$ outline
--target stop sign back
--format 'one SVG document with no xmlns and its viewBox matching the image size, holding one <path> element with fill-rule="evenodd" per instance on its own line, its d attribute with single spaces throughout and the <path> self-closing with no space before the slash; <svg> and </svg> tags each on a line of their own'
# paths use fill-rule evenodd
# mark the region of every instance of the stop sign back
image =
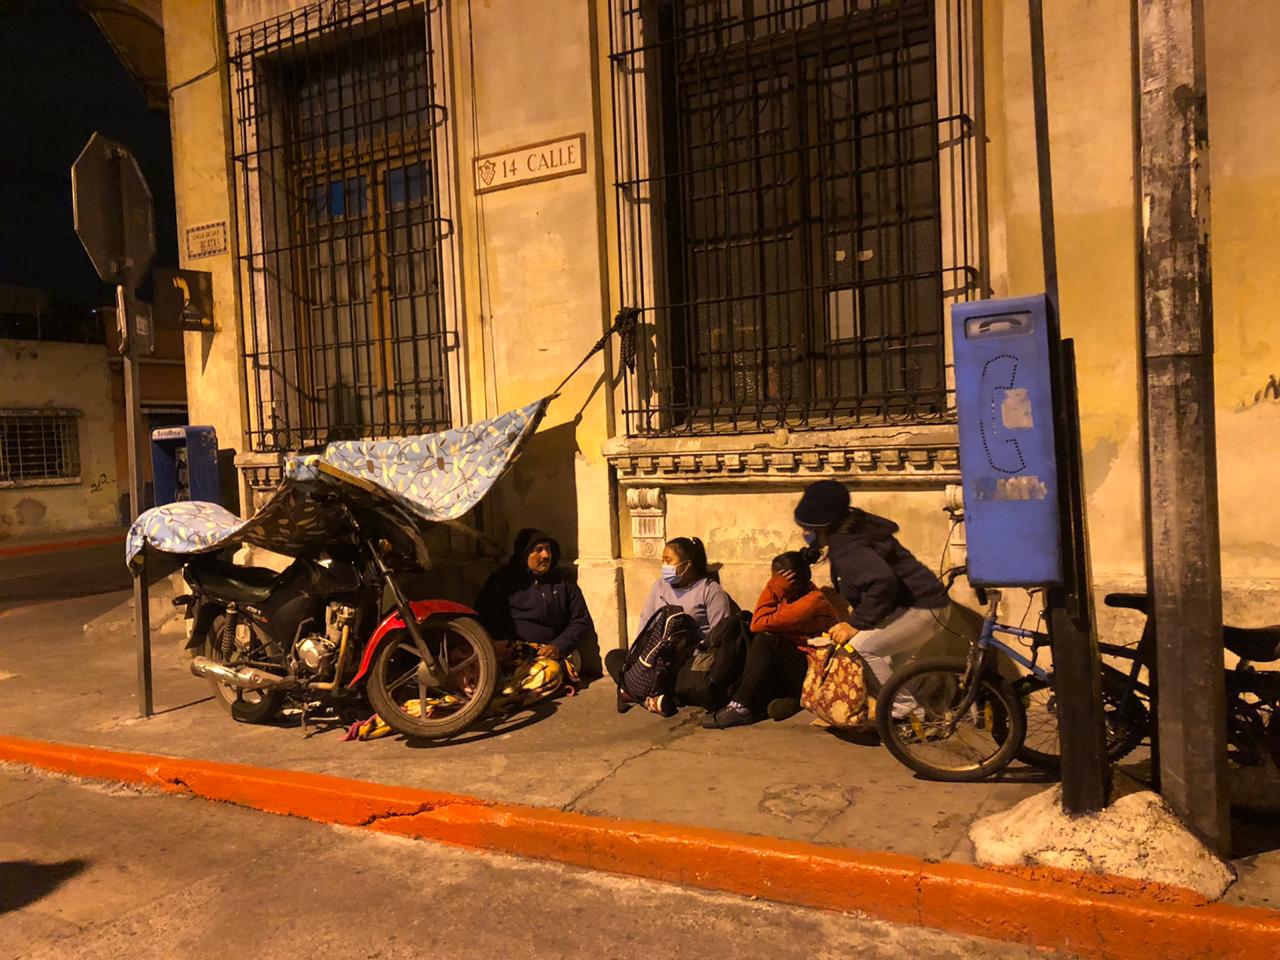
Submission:
<svg viewBox="0 0 1280 960">
<path fill-rule="evenodd" d="M 76 232 L 101 278 L 109 283 L 125 285 L 132 292 L 145 275 L 155 254 L 155 236 L 152 196 L 135 158 L 126 148 L 95 132 L 72 166 L 73 209 Z"/>
</svg>

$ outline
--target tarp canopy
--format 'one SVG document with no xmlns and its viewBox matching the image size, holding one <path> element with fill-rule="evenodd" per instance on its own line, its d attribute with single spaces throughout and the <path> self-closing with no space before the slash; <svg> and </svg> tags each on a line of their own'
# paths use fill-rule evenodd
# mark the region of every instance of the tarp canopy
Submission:
<svg viewBox="0 0 1280 960">
<path fill-rule="evenodd" d="M 325 486 L 337 486 L 347 501 L 385 516 L 403 516 L 406 522 L 455 520 L 476 505 L 515 460 L 540 423 L 552 398 L 548 397 L 503 415 L 439 433 L 384 440 L 344 441 L 329 444 L 322 454 L 287 458 L 280 487 L 253 517 L 243 520 L 214 502 L 180 502 L 148 509 L 133 523 L 126 541 L 126 562 L 136 570 L 146 549 L 177 555 L 207 553 L 244 542 L 292 556 L 348 537 L 349 528 L 340 512 L 313 494 Z"/>
</svg>

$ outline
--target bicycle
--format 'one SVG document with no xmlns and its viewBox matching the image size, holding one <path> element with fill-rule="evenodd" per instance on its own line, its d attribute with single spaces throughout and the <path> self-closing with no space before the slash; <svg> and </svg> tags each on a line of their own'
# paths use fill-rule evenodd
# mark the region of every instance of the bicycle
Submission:
<svg viewBox="0 0 1280 960">
<path fill-rule="evenodd" d="M 1223 667 L 1226 704 L 1228 790 L 1233 808 L 1243 812 L 1274 813 L 1280 810 L 1280 669 L 1257 669 L 1256 665 L 1280 663 L 1280 625 L 1248 629 L 1224 624 L 1223 631 L 1224 650 L 1238 658 L 1234 667 Z M 1147 617 L 1138 645 L 1130 647 L 1100 642 L 1101 655 L 1128 663 L 1127 671 L 1105 668 L 1123 676 L 1123 686 L 1115 687 L 1122 704 L 1132 701 L 1133 732 L 1139 741 L 1154 734 L 1154 691 L 1150 685 L 1151 669 L 1155 659 L 1156 628 L 1151 616 L 1151 598 L 1146 594 L 1112 593 L 1103 598 L 1108 607 L 1137 610 Z M 1028 760 L 1047 770 L 1057 770 L 1059 765 L 1055 718 L 1049 748 L 1036 759 Z"/>
<path fill-rule="evenodd" d="M 1046 633 L 997 621 L 1000 591 L 979 591 L 987 607 L 980 634 L 965 657 L 933 657 L 914 660 L 890 675 L 877 697 L 877 724 L 882 742 L 901 763 L 923 776 L 942 781 L 964 782 L 982 780 L 1004 770 L 1015 758 L 1051 772 L 1058 768 L 1056 704 L 1052 671 L 1038 664 L 1039 653 L 1051 643 Z M 1134 694 L 1128 675 L 1104 664 L 1102 681 L 1108 758 L 1114 763 L 1139 746 L 1149 727 L 1146 708 Z M 997 638 L 997 633 L 1029 642 L 1030 658 Z M 955 568 L 945 578 L 948 589 L 964 568 Z M 1002 671 L 998 657 L 1009 661 Z M 1013 663 L 1028 672 L 1019 675 Z"/>
<path fill-rule="evenodd" d="M 1053 671 L 1037 664 L 1038 652 L 1049 645 L 1048 634 L 996 621 L 1000 593 L 989 590 L 982 631 L 966 657 L 940 657 L 913 661 L 892 675 L 879 693 L 877 723 L 883 743 L 900 762 L 924 776 L 955 782 L 980 780 L 1000 772 L 1016 758 L 1050 773 L 1061 768 Z M 1250 629 L 1224 626 L 1224 648 L 1240 659 L 1234 667 L 1224 669 L 1227 699 L 1228 783 L 1234 808 L 1271 813 L 1280 807 L 1280 670 L 1258 670 L 1253 664 L 1280 662 L 1280 626 Z M 1127 672 L 1103 663 L 1101 677 L 1108 760 L 1115 762 L 1129 754 L 1153 733 L 1153 690 L 1149 682 L 1155 647 L 1155 634 L 1147 595 L 1115 593 L 1104 598 L 1108 606 L 1134 609 L 1149 615 L 1137 647 L 1099 643 L 1101 655 L 1128 662 Z M 998 633 L 1029 641 L 1030 659 L 996 638 Z M 1013 678 L 1000 675 L 997 653 L 1028 672 Z M 946 763 L 944 753 L 960 750 L 960 763 Z M 946 577 L 948 589 L 964 568 L 956 568 Z"/>
</svg>

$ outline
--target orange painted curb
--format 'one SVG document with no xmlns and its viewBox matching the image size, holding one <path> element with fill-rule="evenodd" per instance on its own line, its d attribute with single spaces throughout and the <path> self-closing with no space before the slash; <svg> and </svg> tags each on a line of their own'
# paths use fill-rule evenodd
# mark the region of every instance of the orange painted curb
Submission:
<svg viewBox="0 0 1280 960">
<path fill-rule="evenodd" d="M 0 557 L 23 556 L 83 548 L 95 546 L 103 546 L 115 544 L 124 545 L 125 533 L 113 536 L 28 544 L 5 547 L 0 545 Z"/>
<path fill-rule="evenodd" d="M 1033 877 L 953 863 L 929 863 L 904 855 L 829 847 L 720 830 L 586 815 L 309 773 L 115 751 L 0 736 L 0 761 L 25 764 L 75 776 L 112 780 L 233 803 L 268 812 L 629 875 L 811 907 L 856 912 L 887 920 L 1066 951 L 1103 960 L 1253 960 L 1280 955 L 1280 912 L 1196 902 L 1192 893 L 1112 877 L 1102 878 L 1065 871 L 1040 871 Z"/>
</svg>

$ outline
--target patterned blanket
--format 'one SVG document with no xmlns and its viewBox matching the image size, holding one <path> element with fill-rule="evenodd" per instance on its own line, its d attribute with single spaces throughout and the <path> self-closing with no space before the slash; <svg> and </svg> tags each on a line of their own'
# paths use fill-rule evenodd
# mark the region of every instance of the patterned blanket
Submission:
<svg viewBox="0 0 1280 960">
<path fill-rule="evenodd" d="M 282 485 L 255 515 L 244 521 L 214 502 L 179 502 L 148 509 L 135 520 L 126 539 L 126 563 L 136 569 L 146 548 L 170 554 L 198 554 L 244 542 L 286 554 L 329 542 L 346 532 L 340 517 L 310 494 L 316 485 L 341 484 L 348 499 L 392 515 L 402 512 L 421 521 L 456 520 L 478 503 L 518 456 L 542 420 L 551 396 L 497 417 L 439 433 L 384 440 L 341 441 L 330 444 L 322 454 L 286 459 Z"/>
</svg>

